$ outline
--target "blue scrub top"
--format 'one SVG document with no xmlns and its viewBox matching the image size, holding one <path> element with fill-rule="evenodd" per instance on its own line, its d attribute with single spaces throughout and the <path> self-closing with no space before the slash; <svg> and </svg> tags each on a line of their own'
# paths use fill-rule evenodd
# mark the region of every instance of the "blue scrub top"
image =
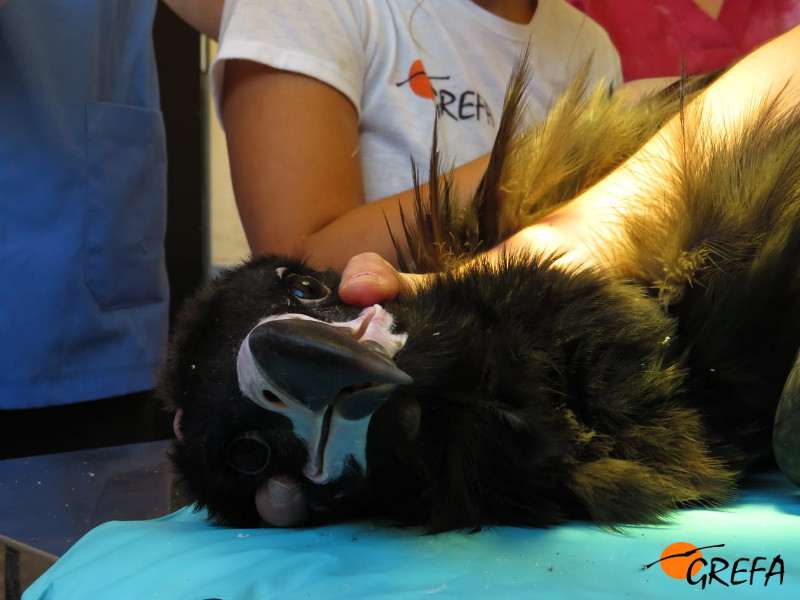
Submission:
<svg viewBox="0 0 800 600">
<path fill-rule="evenodd" d="M 0 7 L 0 408 L 33 408 L 96 399 L 152 388 L 163 357 L 168 319 L 168 293 L 163 247 L 166 222 L 166 149 L 151 31 L 157 0 L 10 0 Z"/>
</svg>

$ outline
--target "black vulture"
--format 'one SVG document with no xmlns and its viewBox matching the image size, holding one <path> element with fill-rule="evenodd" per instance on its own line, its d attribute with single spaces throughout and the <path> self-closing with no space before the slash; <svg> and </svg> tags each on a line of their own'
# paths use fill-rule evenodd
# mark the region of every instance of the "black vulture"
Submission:
<svg viewBox="0 0 800 600">
<path fill-rule="evenodd" d="M 640 192 L 641 211 L 627 215 L 623 236 L 607 246 L 624 274 L 559 266 L 557 255 L 509 254 L 490 266 L 478 254 L 588 188 L 637 150 L 670 117 L 681 114 L 692 94 L 712 78 L 692 79 L 631 105 L 603 88 L 587 91 L 580 78 L 541 124 L 522 128 L 524 69 L 517 69 L 489 166 L 470 210 L 457 212 L 450 204 L 451 182 L 433 150 L 428 194 L 419 194 L 416 214 L 404 216 L 410 251 L 403 259 L 406 270 L 436 273 L 416 295 L 364 309 L 345 306 L 337 299 L 338 274 L 310 270 L 301 260 L 283 256 L 262 256 L 221 274 L 188 302 L 176 326 L 159 393 L 180 416 L 180 436 L 170 454 L 190 498 L 219 525 L 261 526 L 254 498 L 270 476 L 288 475 L 301 482 L 310 507 L 309 524 L 372 514 L 431 532 L 478 529 L 490 525 L 549 526 L 570 519 L 588 519 L 608 527 L 661 522 L 678 506 L 723 504 L 750 470 L 774 461 L 772 439 L 776 408 L 800 342 L 800 111 L 767 102 L 718 145 L 699 144 L 705 133 L 685 121 L 671 170 L 673 194 Z M 797 425 L 796 381 L 784 397 Z"/>
</svg>

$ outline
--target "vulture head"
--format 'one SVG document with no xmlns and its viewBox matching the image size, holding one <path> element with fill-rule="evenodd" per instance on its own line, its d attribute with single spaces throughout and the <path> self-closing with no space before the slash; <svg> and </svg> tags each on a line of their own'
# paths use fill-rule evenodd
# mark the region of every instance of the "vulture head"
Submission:
<svg viewBox="0 0 800 600">
<path fill-rule="evenodd" d="M 363 310 L 343 305 L 335 299 L 338 277 L 332 272 L 314 272 L 296 260 L 274 257 L 259 259 L 219 277 L 185 307 L 173 341 L 170 363 L 165 371 L 161 391 L 176 407 L 175 429 L 179 440 L 173 456 L 190 490 L 206 501 L 215 520 L 231 524 L 252 525 L 258 522 L 253 499 L 260 486 L 274 475 L 291 475 L 308 482 L 309 490 L 329 489 L 315 501 L 321 511 L 335 510 L 343 496 L 361 497 L 366 464 L 367 432 L 372 415 L 386 402 L 398 385 L 411 383 L 411 378 L 394 364 L 393 357 L 405 346 L 406 336 L 394 330 L 392 316 L 379 305 Z"/>
</svg>

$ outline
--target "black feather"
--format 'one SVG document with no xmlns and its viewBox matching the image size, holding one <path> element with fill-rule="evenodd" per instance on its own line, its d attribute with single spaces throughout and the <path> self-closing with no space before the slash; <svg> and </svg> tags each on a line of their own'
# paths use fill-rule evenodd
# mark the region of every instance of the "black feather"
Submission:
<svg viewBox="0 0 800 600">
<path fill-rule="evenodd" d="M 220 524 L 258 526 L 254 495 L 270 477 L 287 474 L 302 482 L 315 521 L 376 513 L 432 532 L 504 524 L 545 527 L 572 518 L 588 518 L 607 526 L 662 521 L 675 506 L 724 503 L 747 471 L 771 459 L 775 409 L 800 343 L 800 114 L 771 103 L 712 148 L 696 143 L 705 133 L 684 124 L 682 141 L 675 149 L 675 193 L 667 199 L 646 187 L 637 200 L 641 210 L 626 217 L 624 235 L 605 245 L 628 278 L 623 280 L 593 269 L 567 269 L 553 265 L 556 257 L 524 254 L 504 256 L 498 266 L 475 260 L 466 269 L 450 269 L 537 219 L 594 183 L 633 153 L 671 116 L 680 112 L 695 83 L 651 97 L 632 107 L 602 89 L 587 92 L 580 79 L 541 125 L 520 130 L 522 68 L 512 85 L 491 164 L 470 211 L 451 210 L 451 182 L 433 154 L 429 197 L 420 193 L 416 213 L 404 216 L 411 253 L 404 264 L 422 271 L 439 271 L 415 297 L 384 304 L 393 321 L 378 343 L 365 333 L 371 321 L 359 321 L 357 350 L 313 350 L 299 378 L 311 380 L 330 356 L 357 371 L 340 389 L 318 391 L 330 400 L 319 409 L 311 400 L 272 393 L 284 376 L 245 353 L 249 333 L 275 314 L 342 324 L 361 312 L 337 301 L 338 275 L 314 272 L 293 259 L 275 256 L 256 259 L 219 277 L 189 303 L 177 325 L 160 394 L 182 415 L 180 438 L 172 456 L 191 497 Z M 325 448 L 353 442 L 355 450 L 338 462 L 331 480 L 318 467 L 309 437 L 287 415 L 287 400 L 319 416 Z M 355 422 L 369 410 L 365 463 L 358 459 L 358 443 L 339 439 L 337 427 Z M 295 287 L 298 275 L 314 278 L 302 280 L 313 293 Z M 246 377 L 237 372 L 237 360 L 244 361 Z"/>
</svg>

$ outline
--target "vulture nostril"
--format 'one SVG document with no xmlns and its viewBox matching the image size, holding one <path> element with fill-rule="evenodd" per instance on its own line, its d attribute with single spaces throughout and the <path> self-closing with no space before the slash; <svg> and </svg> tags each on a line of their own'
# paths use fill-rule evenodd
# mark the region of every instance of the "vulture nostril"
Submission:
<svg viewBox="0 0 800 600">
<path fill-rule="evenodd" d="M 283 409 L 288 409 L 288 405 L 276 395 L 268 389 L 264 389 L 261 393 L 263 398 L 271 405 L 276 408 Z"/>
</svg>

